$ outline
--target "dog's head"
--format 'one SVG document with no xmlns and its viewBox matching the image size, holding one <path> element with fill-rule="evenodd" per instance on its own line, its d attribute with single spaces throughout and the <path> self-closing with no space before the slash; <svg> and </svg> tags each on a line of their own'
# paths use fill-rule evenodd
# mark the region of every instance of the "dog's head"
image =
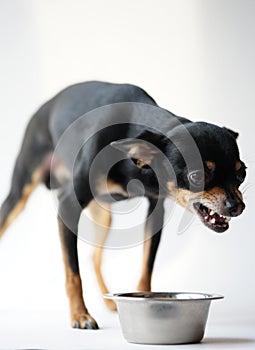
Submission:
<svg viewBox="0 0 255 350">
<path fill-rule="evenodd" d="M 200 219 L 208 228 L 220 233 L 228 229 L 230 219 L 241 214 L 245 207 L 239 187 L 246 177 L 246 165 L 240 160 L 238 147 L 236 141 L 238 134 L 228 129 L 219 127 L 215 125 L 201 122 L 197 122 L 174 128 L 167 137 L 150 131 L 145 131 L 135 139 L 126 139 L 111 143 L 114 147 L 126 152 L 139 168 L 144 171 L 144 177 L 148 177 L 157 175 L 160 187 L 166 189 L 160 192 L 171 196 L 182 206 L 197 214 Z"/>
<path fill-rule="evenodd" d="M 178 135 L 178 131 L 174 138 L 175 142 L 175 157 L 174 162 L 180 165 L 175 167 L 177 182 L 177 186 L 172 181 L 168 182 L 168 187 L 170 192 L 182 206 L 187 207 L 198 215 L 202 222 L 209 228 L 220 233 L 228 229 L 230 219 L 241 214 L 245 207 L 239 187 L 244 180 L 246 175 L 246 166 L 240 159 L 238 148 L 236 141 L 238 134 L 228 129 L 219 127 L 211 124 L 199 122 L 187 124 L 187 131 L 191 135 L 197 146 L 202 160 L 192 159 L 192 152 L 194 152 L 194 148 L 190 141 L 184 142 L 182 138 L 183 132 Z M 188 160 L 188 164 L 184 165 L 183 154 Z M 186 148 L 190 146 L 190 150 Z"/>
</svg>

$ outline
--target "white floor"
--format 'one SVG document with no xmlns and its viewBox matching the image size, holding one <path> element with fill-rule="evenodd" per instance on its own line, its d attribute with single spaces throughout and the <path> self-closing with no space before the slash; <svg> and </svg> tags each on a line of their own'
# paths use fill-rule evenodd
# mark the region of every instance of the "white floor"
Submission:
<svg viewBox="0 0 255 350">
<path fill-rule="evenodd" d="M 100 324 L 101 329 L 96 331 L 71 329 L 68 324 L 66 311 L 55 311 L 52 313 L 47 310 L 41 311 L 9 310 L 1 310 L 0 319 L 0 350 L 17 350 L 26 349 L 55 350 L 112 349 L 110 350 L 119 349 L 156 349 L 177 348 L 177 346 L 156 346 L 128 344 L 122 336 L 120 328 L 117 314 L 105 312 L 96 316 Z M 212 323 L 209 318 L 204 339 L 201 344 L 183 345 L 179 345 L 178 349 L 201 349 L 205 350 L 210 349 L 255 349 L 255 323 L 243 324 L 220 323 L 216 324 Z"/>
</svg>

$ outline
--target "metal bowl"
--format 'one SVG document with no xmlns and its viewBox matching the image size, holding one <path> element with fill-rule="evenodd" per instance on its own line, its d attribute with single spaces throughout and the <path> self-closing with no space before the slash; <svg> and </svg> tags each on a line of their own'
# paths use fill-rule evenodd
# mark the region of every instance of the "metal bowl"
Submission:
<svg viewBox="0 0 255 350">
<path fill-rule="evenodd" d="M 116 301 L 122 332 L 124 337 L 128 342 L 144 344 L 176 344 L 195 343 L 199 342 L 203 339 L 207 319 L 210 305 L 212 300 L 220 299 L 224 296 L 214 294 L 192 293 L 181 293 L 177 292 L 171 293 L 140 292 L 136 293 L 129 293 L 107 294 L 103 297 Z"/>
</svg>

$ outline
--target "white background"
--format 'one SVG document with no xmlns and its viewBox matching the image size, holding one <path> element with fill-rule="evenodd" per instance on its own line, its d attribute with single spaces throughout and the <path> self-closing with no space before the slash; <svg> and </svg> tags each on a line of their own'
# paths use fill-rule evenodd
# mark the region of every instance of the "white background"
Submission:
<svg viewBox="0 0 255 350">
<path fill-rule="evenodd" d="M 241 217 L 232 220 L 230 229 L 222 236 L 205 229 L 197 220 L 184 235 L 177 235 L 177 227 L 184 210 L 176 208 L 172 219 L 165 229 L 156 262 L 153 280 L 153 290 L 168 291 L 172 290 L 217 292 L 225 295 L 225 300 L 214 304 L 211 317 L 214 321 L 249 322 L 254 321 L 255 294 L 254 263 L 254 214 L 255 200 L 254 191 L 255 167 L 254 133 L 255 31 L 255 2 L 251 0 L 136 0 L 125 1 L 111 0 L 0 0 L 0 32 L 1 44 L 0 67 L 0 107 L 1 201 L 7 195 L 15 158 L 19 149 L 25 127 L 30 117 L 42 103 L 69 84 L 93 79 L 114 82 L 127 82 L 141 86 L 156 99 L 159 105 L 179 115 L 195 120 L 202 120 L 229 127 L 240 133 L 239 142 L 241 154 L 248 167 L 248 175 L 244 197 L 247 208 Z M 50 193 L 41 186 L 34 192 L 24 212 L 10 228 L 0 243 L 0 311 L 6 312 L 22 306 L 32 310 L 64 310 L 68 322 L 67 302 L 64 289 L 64 278 L 56 220 L 56 210 Z M 142 246 L 123 250 L 106 250 L 103 269 L 111 292 L 135 290 L 140 275 Z M 91 261 L 92 247 L 84 242 L 79 242 L 81 268 L 87 305 L 93 315 L 98 315 L 100 324 L 100 311 L 104 306 L 93 274 Z"/>
</svg>

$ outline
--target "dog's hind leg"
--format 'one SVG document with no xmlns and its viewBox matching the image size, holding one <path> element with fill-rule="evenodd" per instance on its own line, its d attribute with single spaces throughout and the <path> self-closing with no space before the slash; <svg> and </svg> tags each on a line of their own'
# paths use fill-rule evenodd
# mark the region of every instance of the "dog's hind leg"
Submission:
<svg viewBox="0 0 255 350">
<path fill-rule="evenodd" d="M 96 273 L 97 280 L 102 294 L 108 294 L 108 288 L 107 288 L 102 275 L 101 268 L 103 251 L 105 242 L 107 238 L 111 224 L 111 209 L 110 204 L 97 202 L 96 200 L 92 200 L 89 206 L 89 210 L 92 218 L 94 222 L 96 239 L 95 240 L 95 245 L 93 257 L 94 268 Z M 112 300 L 104 299 L 106 304 L 109 309 L 115 311 L 116 309 L 116 304 Z"/>
<path fill-rule="evenodd" d="M 44 174 L 43 161 L 52 148 L 50 135 L 48 130 L 47 119 L 48 105 L 45 105 L 38 111 L 28 124 L 20 152 L 17 158 L 14 169 L 12 178 L 10 191 L 6 199 L 3 203 L 0 210 L 0 238 L 9 226 L 24 208 L 29 197 L 29 196 L 39 183 L 43 181 Z"/>
<path fill-rule="evenodd" d="M 160 241 L 163 226 L 164 216 L 164 205 L 163 207 L 164 200 L 160 199 L 159 200 L 149 199 L 149 206 L 145 228 L 144 247 L 143 257 L 142 274 L 137 288 L 139 292 L 140 291 L 151 291 L 151 281 L 152 273 L 157 251 Z"/>
<path fill-rule="evenodd" d="M 24 174 L 20 174 L 16 171 L 13 177 L 13 181 L 11 189 L 9 194 L 2 206 L 0 212 L 0 239 L 6 230 L 12 223 L 21 212 L 23 210 L 30 195 L 35 188 L 41 181 L 41 171 L 39 167 L 30 175 Z"/>
</svg>

